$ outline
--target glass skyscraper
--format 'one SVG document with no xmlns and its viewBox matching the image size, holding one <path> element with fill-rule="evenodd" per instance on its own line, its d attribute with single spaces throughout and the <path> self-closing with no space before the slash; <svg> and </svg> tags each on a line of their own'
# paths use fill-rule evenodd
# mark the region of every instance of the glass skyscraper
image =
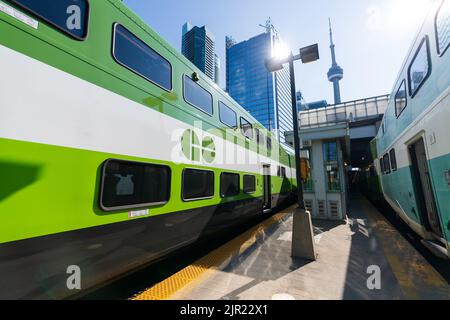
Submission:
<svg viewBox="0 0 450 320">
<path fill-rule="evenodd" d="M 214 36 L 205 26 L 201 27 L 196 26 L 192 27 L 190 23 L 187 22 L 182 29 L 182 54 L 187 58 L 204 73 L 211 79 L 217 83 L 218 83 L 219 75 L 220 61 L 218 57 L 215 53 L 215 40 Z"/>
<path fill-rule="evenodd" d="M 281 143 L 285 144 L 284 132 L 293 130 L 289 71 L 287 67 L 280 71 L 275 73 L 269 73 L 265 65 L 265 59 L 271 56 L 274 47 L 279 37 L 270 23 L 267 28 L 267 32 L 263 33 L 243 42 L 237 43 L 229 36 L 226 40 L 226 89 L 230 96 L 246 109 L 255 118 L 269 130 L 275 133 Z"/>
</svg>

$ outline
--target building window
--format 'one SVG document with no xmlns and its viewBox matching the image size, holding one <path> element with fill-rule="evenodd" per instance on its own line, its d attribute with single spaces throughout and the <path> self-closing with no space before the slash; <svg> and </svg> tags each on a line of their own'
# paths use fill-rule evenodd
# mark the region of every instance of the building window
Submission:
<svg viewBox="0 0 450 320">
<path fill-rule="evenodd" d="M 441 5 L 436 15 L 435 22 L 436 36 L 438 53 L 441 57 L 450 46 L 450 0 L 444 0 Z"/>
<path fill-rule="evenodd" d="M 244 136 L 249 139 L 253 139 L 253 128 L 251 124 L 248 121 L 241 117 L 240 119 L 241 127 L 241 131 Z"/>
<path fill-rule="evenodd" d="M 429 51 L 428 37 L 425 37 L 422 41 L 412 61 L 408 70 L 408 76 L 410 92 L 410 95 L 413 96 L 416 94 L 430 74 L 431 72 L 430 60 Z"/>
<path fill-rule="evenodd" d="M 391 149 L 390 152 L 390 162 L 392 170 L 393 171 L 397 171 L 397 165 L 395 149 Z"/>
<path fill-rule="evenodd" d="M 226 197 L 230 197 L 238 195 L 240 191 L 240 184 L 239 182 L 240 178 L 239 174 L 229 173 L 222 173 L 221 176 L 221 182 L 220 186 L 221 192 L 221 196 L 222 198 Z"/>
<path fill-rule="evenodd" d="M 236 112 L 223 103 L 219 101 L 219 117 L 221 122 L 226 125 L 232 128 L 237 128 L 237 116 Z"/>
<path fill-rule="evenodd" d="M 193 200 L 208 199 L 214 197 L 214 172 L 210 171 L 191 169 L 185 169 L 183 172 L 183 177 L 182 196 L 185 201 L 189 200 Z"/>
<path fill-rule="evenodd" d="M 244 175 L 243 180 L 243 192 L 248 194 L 253 193 L 256 191 L 256 177 L 252 175 Z"/>
<path fill-rule="evenodd" d="M 126 161 L 112 159 L 107 161 L 103 164 L 100 197 L 100 207 L 105 211 L 109 211 L 158 205 L 168 202 L 170 194 L 170 188 L 171 172 L 169 167 L 161 165 Z"/>
<path fill-rule="evenodd" d="M 172 68 L 169 62 L 120 24 L 115 24 L 114 31 L 113 56 L 118 63 L 142 77 L 166 90 L 170 91 L 172 88 Z"/>
<path fill-rule="evenodd" d="M 323 150 L 324 158 L 325 162 L 337 162 L 338 158 L 337 151 L 337 142 L 324 142 L 323 145 Z"/>
<path fill-rule="evenodd" d="M 306 182 L 305 180 L 303 185 L 305 193 L 306 192 L 313 192 L 314 188 L 313 179 L 312 180 L 313 166 L 312 155 L 311 148 L 309 148 L 301 151 L 303 152 L 302 158 L 304 158 L 305 164 L 306 166 L 306 162 L 310 165 L 309 172 Z M 296 158 L 292 158 L 291 163 L 296 160 L 294 159 Z"/>
<path fill-rule="evenodd" d="M 390 161 L 389 154 L 385 154 L 383 158 L 384 167 L 384 171 L 386 174 L 390 174 L 391 172 Z"/>
<path fill-rule="evenodd" d="M 336 140 L 331 142 L 323 142 L 323 153 L 327 183 L 327 188 L 329 192 L 337 192 L 341 191 L 339 168 L 338 157 L 337 144 Z"/>
<path fill-rule="evenodd" d="M 89 6 L 87 0 L 61 0 L 57 1 L 53 0 L 13 0 L 11 1 L 26 10 L 67 34 L 79 40 L 84 40 L 87 36 L 89 12 Z"/>
<path fill-rule="evenodd" d="M 186 75 L 184 75 L 184 97 L 185 101 L 202 111 L 209 115 L 213 115 L 213 98 L 210 92 L 202 87 L 196 82 Z"/>
<path fill-rule="evenodd" d="M 407 103 L 406 82 L 403 80 L 395 96 L 395 103 L 396 117 L 399 117 L 403 110 L 407 107 Z"/>
</svg>

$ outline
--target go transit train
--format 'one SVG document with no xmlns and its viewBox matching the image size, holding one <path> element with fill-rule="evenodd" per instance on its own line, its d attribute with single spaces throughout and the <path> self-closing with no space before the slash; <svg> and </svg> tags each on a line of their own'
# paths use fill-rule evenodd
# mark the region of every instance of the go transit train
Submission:
<svg viewBox="0 0 450 320">
<path fill-rule="evenodd" d="M 421 241 L 437 255 L 444 258 L 450 258 L 450 93 L 450 0 L 438 0 L 433 3 L 427 17 L 414 41 L 395 83 L 388 107 L 375 140 L 376 160 L 374 164 L 381 183 L 381 189 L 385 199 L 401 218 L 418 234 L 425 240 Z M 378 186 L 375 182 L 373 186 L 376 190 Z"/>
<path fill-rule="evenodd" d="M 296 187 L 294 158 L 283 149 L 273 134 L 262 127 L 256 120 L 150 28 L 119 0 L 90 1 L 86 0 L 0 0 L 0 215 L 0 299 L 57 299 L 71 297 L 163 257 L 176 249 L 294 201 Z"/>
</svg>

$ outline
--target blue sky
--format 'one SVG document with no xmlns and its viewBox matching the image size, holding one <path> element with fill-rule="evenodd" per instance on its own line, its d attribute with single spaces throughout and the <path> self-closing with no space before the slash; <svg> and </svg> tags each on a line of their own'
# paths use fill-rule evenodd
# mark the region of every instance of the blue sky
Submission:
<svg viewBox="0 0 450 320">
<path fill-rule="evenodd" d="M 187 21 L 199 26 L 206 25 L 216 37 L 216 50 L 222 61 L 221 80 L 221 87 L 225 87 L 225 35 L 232 35 L 238 43 L 264 31 L 258 24 L 264 24 L 269 15 L 285 42 L 293 50 L 315 43 L 319 44 L 321 59 L 317 62 L 305 65 L 296 64 L 296 75 L 297 87 L 301 89 L 307 101 L 312 101 L 326 99 L 329 103 L 333 102 L 332 85 L 327 81 L 326 74 L 331 64 L 328 29 L 328 16 L 332 19 L 337 56 L 337 61 L 344 70 L 344 78 L 341 82 L 341 94 L 344 101 L 389 93 L 399 70 L 430 3 L 435 0 L 279 0 L 154 0 L 150 1 L 136 0 L 125 0 L 126 4 L 149 24 L 156 31 L 177 49 L 181 50 L 181 27 Z"/>
</svg>

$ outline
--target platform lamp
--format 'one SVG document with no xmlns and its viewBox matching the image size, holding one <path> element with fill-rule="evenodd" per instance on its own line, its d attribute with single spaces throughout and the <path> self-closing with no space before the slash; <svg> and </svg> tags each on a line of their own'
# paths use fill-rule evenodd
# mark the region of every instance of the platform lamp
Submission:
<svg viewBox="0 0 450 320">
<path fill-rule="evenodd" d="M 290 78 L 291 86 L 292 112 L 294 133 L 294 142 L 298 199 L 298 207 L 293 211 L 292 230 L 292 257 L 314 261 L 316 260 L 313 226 L 310 212 L 306 211 L 303 195 L 300 167 L 300 144 L 296 92 L 294 65 L 294 61 L 300 60 L 304 63 L 312 62 L 319 59 L 319 54 L 318 45 L 316 44 L 300 49 L 300 53 L 294 56 L 292 52 L 288 55 L 284 57 L 279 57 L 275 56 L 266 60 L 265 63 L 269 72 L 276 72 L 282 70 L 284 64 L 289 63 Z"/>
</svg>

